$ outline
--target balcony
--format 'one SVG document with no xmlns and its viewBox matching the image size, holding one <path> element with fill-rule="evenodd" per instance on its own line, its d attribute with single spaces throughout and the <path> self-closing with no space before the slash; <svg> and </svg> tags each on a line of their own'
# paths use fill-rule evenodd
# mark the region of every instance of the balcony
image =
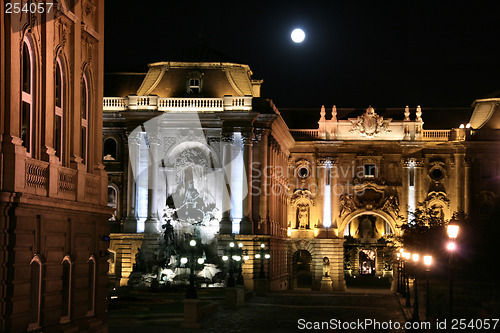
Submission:
<svg viewBox="0 0 500 333">
<path fill-rule="evenodd" d="M 104 112 L 111 112 L 133 110 L 145 111 L 147 110 L 169 112 L 180 112 L 184 111 L 199 112 L 245 111 L 252 111 L 252 96 L 247 96 L 239 97 L 227 96 L 220 98 L 161 98 L 157 96 L 129 96 L 127 97 L 105 97 L 103 100 L 103 108 Z"/>
</svg>

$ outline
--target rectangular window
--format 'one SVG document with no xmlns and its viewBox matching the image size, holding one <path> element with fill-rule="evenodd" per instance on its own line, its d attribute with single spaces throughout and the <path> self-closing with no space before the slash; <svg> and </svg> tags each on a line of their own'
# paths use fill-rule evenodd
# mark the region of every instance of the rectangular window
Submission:
<svg viewBox="0 0 500 333">
<path fill-rule="evenodd" d="M 372 164 L 365 164 L 364 167 L 364 176 L 367 177 L 376 177 L 376 165 Z"/>
<path fill-rule="evenodd" d="M 412 166 L 409 170 L 409 186 L 414 186 L 415 180 L 415 174 L 414 169 Z"/>
</svg>

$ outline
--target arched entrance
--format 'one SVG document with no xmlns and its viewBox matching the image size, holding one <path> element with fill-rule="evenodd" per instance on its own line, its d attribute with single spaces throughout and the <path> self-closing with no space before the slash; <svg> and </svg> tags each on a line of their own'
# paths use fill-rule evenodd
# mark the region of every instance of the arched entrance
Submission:
<svg viewBox="0 0 500 333">
<path fill-rule="evenodd" d="M 374 275 L 376 271 L 375 260 L 376 255 L 374 251 L 372 250 L 371 250 L 364 249 L 359 252 L 359 271 L 361 275 Z"/>
<path fill-rule="evenodd" d="M 293 258 L 293 284 L 294 288 L 312 288 L 312 257 L 309 251 L 303 250 L 299 250 L 294 253 Z"/>
</svg>

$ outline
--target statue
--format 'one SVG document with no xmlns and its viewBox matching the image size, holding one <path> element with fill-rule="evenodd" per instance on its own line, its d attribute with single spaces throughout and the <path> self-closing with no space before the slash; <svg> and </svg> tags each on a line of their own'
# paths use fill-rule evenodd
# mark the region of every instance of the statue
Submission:
<svg viewBox="0 0 500 333">
<path fill-rule="evenodd" d="M 308 205 L 299 205 L 297 206 L 297 210 L 298 228 L 301 229 L 308 229 L 309 227 Z"/>
<path fill-rule="evenodd" d="M 387 197 L 382 205 L 382 206 L 381 210 L 385 211 L 389 213 L 393 213 L 396 215 L 398 215 L 399 211 L 399 202 L 397 197 L 393 195 L 389 195 L 391 196 Z"/>
<path fill-rule="evenodd" d="M 323 259 L 323 277 L 330 277 L 330 263 L 329 258 L 325 256 Z"/>
<path fill-rule="evenodd" d="M 185 193 L 183 202 L 181 206 L 177 209 L 177 214 L 180 219 L 192 219 L 198 222 L 202 220 L 204 215 L 202 209 L 203 204 L 201 201 L 199 193 L 194 186 L 194 182 L 190 181 L 187 188 Z"/>
<path fill-rule="evenodd" d="M 133 272 L 146 272 L 147 267 L 146 264 L 143 253 L 142 254 L 141 248 L 138 248 L 135 257 L 135 262 L 133 266 Z"/>
<path fill-rule="evenodd" d="M 356 205 L 353 198 L 348 194 L 342 194 L 340 198 L 340 203 L 341 207 L 339 215 L 341 218 L 344 214 L 348 214 L 356 210 Z"/>
</svg>

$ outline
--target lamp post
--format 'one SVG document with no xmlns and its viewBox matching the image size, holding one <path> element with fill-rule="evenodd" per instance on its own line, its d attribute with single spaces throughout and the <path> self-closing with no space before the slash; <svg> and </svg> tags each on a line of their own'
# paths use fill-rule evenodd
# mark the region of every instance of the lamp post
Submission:
<svg viewBox="0 0 500 333">
<path fill-rule="evenodd" d="M 432 256 L 426 255 L 428 256 L 424 256 L 425 271 L 426 281 L 426 317 L 427 321 L 429 319 L 430 311 L 430 307 L 429 288 L 429 275 L 430 267 L 432 263 Z"/>
<path fill-rule="evenodd" d="M 260 259 L 260 267 L 259 278 L 263 279 L 265 278 L 264 263 L 264 259 L 268 259 L 270 258 L 270 254 L 268 252 L 265 248 L 265 244 L 263 243 L 261 243 L 260 248 L 256 254 L 255 253 L 255 258 L 258 259 Z"/>
<path fill-rule="evenodd" d="M 400 283 L 401 277 L 401 253 L 399 252 L 396 253 L 397 265 L 398 280 L 397 283 L 397 292 L 400 293 L 401 293 Z"/>
<path fill-rule="evenodd" d="M 412 318 L 414 322 L 419 321 L 419 305 L 418 298 L 417 279 L 417 275 L 418 271 L 417 266 L 419 259 L 419 254 L 414 253 L 412 256 L 414 268 L 414 303 L 413 314 Z"/>
<path fill-rule="evenodd" d="M 198 257 L 197 252 L 198 252 L 196 247 L 197 243 L 195 239 L 190 240 L 189 245 L 187 252 L 187 257 L 181 257 L 180 262 L 183 266 L 187 264 L 190 270 L 189 279 L 189 284 L 186 293 L 186 299 L 197 299 L 197 293 L 194 281 L 195 276 L 194 272 L 197 265 L 201 265 L 204 263 L 204 259 L 202 257 Z"/>
<path fill-rule="evenodd" d="M 459 226 L 455 224 L 448 224 L 447 229 L 447 234 L 451 241 L 448 243 L 447 248 L 449 252 L 449 318 L 452 319 L 453 317 L 453 271 L 452 267 L 453 253 L 456 247 L 455 240 L 458 235 L 459 230 Z"/>
<path fill-rule="evenodd" d="M 406 281 L 405 282 L 405 287 L 404 285 L 405 290 L 406 302 L 406 307 L 411 307 L 410 293 L 409 284 L 409 267 L 407 269 L 406 265 L 408 264 L 409 265 L 409 261 L 411 257 L 411 253 L 407 252 L 404 252 L 405 264 L 405 275 L 404 277 Z"/>
</svg>

